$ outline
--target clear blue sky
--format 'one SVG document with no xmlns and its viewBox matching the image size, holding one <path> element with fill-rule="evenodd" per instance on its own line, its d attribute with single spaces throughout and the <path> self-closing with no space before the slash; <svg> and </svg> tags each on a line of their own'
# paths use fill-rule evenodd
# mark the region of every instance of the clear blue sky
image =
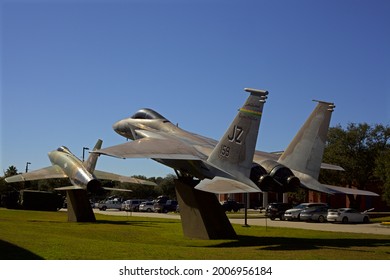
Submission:
<svg viewBox="0 0 390 280">
<path fill-rule="evenodd" d="M 275 151 L 284 149 L 315 106 L 313 99 L 335 102 L 336 106 L 330 126 L 341 124 L 344 128 L 349 123 L 390 124 L 390 1 L 349 0 L 305 1 L 226 0 L 182 1 L 133 0 L 125 1 L 16 1 L 1 1 L 1 154 L 0 171 L 6 170 L 10 165 L 15 165 L 19 171 L 24 171 L 26 162 L 31 162 L 30 171 L 50 165 L 47 153 L 62 145 L 68 146 L 80 158 L 83 146 L 92 148 L 98 138 L 102 138 L 104 147 L 126 142 L 112 130 L 112 124 L 144 107 L 152 108 L 183 128 L 216 139 L 221 137 L 247 96 L 242 88 L 249 87 L 265 89 L 270 92 L 264 111 L 256 149 L 267 151 Z M 164 176 L 172 171 L 151 160 L 100 157 L 98 164 L 99 169 L 127 175 Z"/>
</svg>

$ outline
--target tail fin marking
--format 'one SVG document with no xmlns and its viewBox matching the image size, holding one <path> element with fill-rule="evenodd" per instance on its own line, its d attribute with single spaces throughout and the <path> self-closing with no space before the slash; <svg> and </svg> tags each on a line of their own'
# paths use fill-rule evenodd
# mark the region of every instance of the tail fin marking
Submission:
<svg viewBox="0 0 390 280">
<path fill-rule="evenodd" d="M 263 107 L 268 94 L 268 91 L 247 88 L 244 90 L 251 93 L 247 99 L 243 107 L 239 109 L 239 111 L 234 120 L 229 127 L 210 155 L 207 161 L 213 165 L 238 178 L 249 177 L 253 159 Z"/>
</svg>

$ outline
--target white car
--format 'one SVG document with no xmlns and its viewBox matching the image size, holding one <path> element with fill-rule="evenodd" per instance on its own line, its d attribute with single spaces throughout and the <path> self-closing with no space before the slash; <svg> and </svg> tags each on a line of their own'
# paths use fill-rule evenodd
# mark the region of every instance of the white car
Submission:
<svg viewBox="0 0 390 280">
<path fill-rule="evenodd" d="M 148 201 L 146 202 L 142 202 L 139 206 L 139 211 L 142 212 L 153 212 L 154 210 L 154 202 L 152 201 Z"/>
<path fill-rule="evenodd" d="M 361 212 L 355 209 L 349 208 L 340 208 L 338 209 L 329 209 L 328 212 L 327 218 L 328 222 L 333 222 L 352 223 L 369 223 L 370 220 L 367 211 Z"/>
</svg>

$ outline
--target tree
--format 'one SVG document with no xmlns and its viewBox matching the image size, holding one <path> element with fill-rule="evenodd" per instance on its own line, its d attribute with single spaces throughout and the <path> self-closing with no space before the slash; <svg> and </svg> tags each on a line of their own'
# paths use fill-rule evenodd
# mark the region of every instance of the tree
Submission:
<svg viewBox="0 0 390 280">
<path fill-rule="evenodd" d="M 162 191 L 162 194 L 167 196 L 173 199 L 174 198 L 176 197 L 176 194 L 174 180 L 178 178 L 176 176 L 172 174 L 169 174 L 158 184 Z"/>
<path fill-rule="evenodd" d="M 377 158 L 374 173 L 383 183 L 382 188 L 383 192 L 382 197 L 385 202 L 389 205 L 390 205 L 390 150 L 386 150 L 382 152 L 381 152 L 380 156 Z"/>
<path fill-rule="evenodd" d="M 18 171 L 16 167 L 12 165 L 11 166 L 10 165 L 6 171 L 5 170 L 4 177 L 8 177 L 13 176 L 18 174 Z"/>
<path fill-rule="evenodd" d="M 378 186 L 379 174 L 383 175 L 383 172 L 377 170 L 377 164 L 383 162 L 379 159 L 385 156 L 382 152 L 390 150 L 390 126 L 377 125 L 371 126 L 365 123 L 359 124 L 350 123 L 345 130 L 339 125 L 329 129 L 328 138 L 324 154 L 323 161 L 329 163 L 340 165 L 345 169 L 345 172 L 338 172 L 321 170 L 320 177 L 320 181 L 324 183 L 349 187 L 353 186 L 361 189 L 370 190 L 374 186 Z"/>
</svg>

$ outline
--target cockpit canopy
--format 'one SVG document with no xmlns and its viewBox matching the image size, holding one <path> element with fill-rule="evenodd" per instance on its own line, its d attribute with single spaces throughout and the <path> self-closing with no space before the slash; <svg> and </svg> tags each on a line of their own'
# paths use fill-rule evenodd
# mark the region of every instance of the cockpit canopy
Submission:
<svg viewBox="0 0 390 280">
<path fill-rule="evenodd" d="M 131 118 L 134 119 L 147 119 L 154 120 L 159 119 L 164 121 L 168 121 L 167 119 L 160 114 L 155 111 L 151 109 L 145 108 L 143 108 L 136 112 Z"/>
<path fill-rule="evenodd" d="M 69 149 L 65 146 L 62 146 L 58 148 L 57 151 L 66 153 L 71 154 L 72 154 Z"/>
</svg>

